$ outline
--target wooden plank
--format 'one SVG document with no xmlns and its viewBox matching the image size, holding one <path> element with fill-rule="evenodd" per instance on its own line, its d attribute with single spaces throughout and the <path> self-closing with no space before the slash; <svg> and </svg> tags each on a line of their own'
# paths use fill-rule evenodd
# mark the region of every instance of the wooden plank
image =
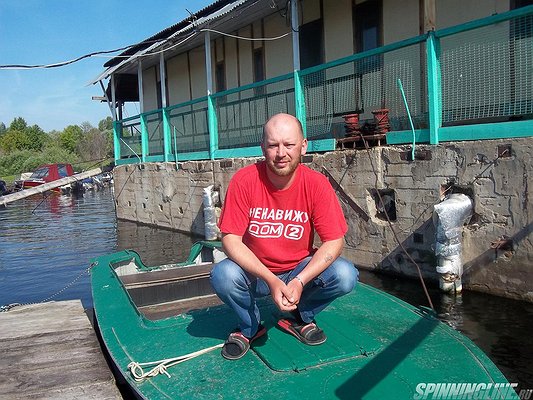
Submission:
<svg viewBox="0 0 533 400">
<path fill-rule="evenodd" d="M 98 168 L 91 170 L 67 177 L 63 178 L 50 182 L 31 188 L 22 190 L 15 193 L 9 194 L 4 196 L 0 196 L 0 206 L 5 205 L 14 201 L 22 199 L 36 194 L 43 193 L 49 190 L 62 186 L 66 185 L 94 176 L 98 175 L 103 172 L 101 168 Z"/>
<path fill-rule="evenodd" d="M 52 302 L 16 307 L 7 312 L 0 313 L 0 368 L 2 372 L 0 379 L 0 399 L 106 399 L 118 399 L 122 398 L 102 353 L 95 333 L 79 300 Z"/>
</svg>

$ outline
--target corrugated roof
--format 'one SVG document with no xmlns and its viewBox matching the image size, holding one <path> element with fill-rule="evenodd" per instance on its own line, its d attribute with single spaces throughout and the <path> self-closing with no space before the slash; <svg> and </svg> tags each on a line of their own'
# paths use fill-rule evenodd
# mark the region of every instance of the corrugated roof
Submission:
<svg viewBox="0 0 533 400">
<path fill-rule="evenodd" d="M 193 30 L 199 26 L 224 15 L 230 12 L 234 9 L 250 0 L 219 0 L 204 8 L 185 19 L 163 30 L 126 50 L 118 56 L 110 60 L 103 65 L 109 69 L 92 82 L 94 83 L 101 79 L 106 77 L 116 69 L 110 70 L 112 67 L 116 67 L 130 60 L 124 56 L 137 56 L 162 44 L 170 38 Z"/>
</svg>

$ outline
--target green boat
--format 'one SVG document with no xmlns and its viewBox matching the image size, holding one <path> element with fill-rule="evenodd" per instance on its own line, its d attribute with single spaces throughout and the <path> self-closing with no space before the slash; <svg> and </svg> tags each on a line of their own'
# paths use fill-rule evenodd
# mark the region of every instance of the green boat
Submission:
<svg viewBox="0 0 533 400">
<path fill-rule="evenodd" d="M 268 298 L 259 304 L 268 334 L 253 343 L 251 351 L 238 361 L 227 361 L 220 354 L 220 346 L 238 323 L 232 311 L 213 294 L 209 281 L 212 263 L 222 256 L 219 242 L 198 242 L 192 247 L 190 256 L 185 262 L 154 267 L 145 266 L 136 252 L 127 250 L 93 259 L 91 271 L 93 300 L 97 325 L 105 348 L 118 371 L 139 398 L 152 399 L 375 399 L 474 398 L 518 399 L 512 386 L 488 357 L 467 338 L 436 318 L 427 309 L 414 307 L 394 297 L 361 282 L 351 294 L 338 299 L 316 318 L 329 337 L 321 346 L 306 346 L 276 327 L 277 320 L 284 316 Z"/>
</svg>

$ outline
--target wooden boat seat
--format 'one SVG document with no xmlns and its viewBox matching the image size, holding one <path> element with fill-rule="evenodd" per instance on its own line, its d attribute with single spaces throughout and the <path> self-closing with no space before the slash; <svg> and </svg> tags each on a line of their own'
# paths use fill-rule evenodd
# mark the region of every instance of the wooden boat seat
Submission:
<svg viewBox="0 0 533 400">
<path fill-rule="evenodd" d="M 120 276 L 121 281 L 140 312 L 150 319 L 158 319 L 182 313 L 192 309 L 203 308 L 212 304 L 220 304 L 209 282 L 209 276 L 213 263 L 157 270 L 124 275 Z"/>
</svg>

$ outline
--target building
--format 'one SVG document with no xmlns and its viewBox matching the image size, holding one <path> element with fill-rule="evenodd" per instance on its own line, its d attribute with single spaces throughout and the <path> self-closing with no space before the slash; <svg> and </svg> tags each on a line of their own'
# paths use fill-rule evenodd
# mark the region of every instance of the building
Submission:
<svg viewBox="0 0 533 400">
<path fill-rule="evenodd" d="M 533 133 L 533 6 L 531 1 L 334 0 L 220 0 L 136 45 L 105 64 L 105 71 L 97 78 L 105 92 L 115 121 L 116 182 L 123 185 L 117 202 L 118 217 L 198 233 L 202 232 L 201 197 L 203 187 L 213 184 L 223 193 L 230 176 L 238 167 L 262 154 L 258 145 L 263 122 L 272 114 L 286 111 L 299 117 L 311 146 L 305 162 L 328 175 L 336 187 L 350 225 L 345 253 L 362 266 L 415 276 L 414 260 L 431 277 L 439 261 L 433 252 L 435 229 L 432 219 L 433 206 L 450 193 L 463 193 L 473 200 L 473 216 L 462 231 L 465 286 L 533 301 L 533 286 L 528 281 L 532 260 L 531 137 Z M 124 118 L 122 108 L 125 102 L 138 102 L 141 114 Z"/>
</svg>

